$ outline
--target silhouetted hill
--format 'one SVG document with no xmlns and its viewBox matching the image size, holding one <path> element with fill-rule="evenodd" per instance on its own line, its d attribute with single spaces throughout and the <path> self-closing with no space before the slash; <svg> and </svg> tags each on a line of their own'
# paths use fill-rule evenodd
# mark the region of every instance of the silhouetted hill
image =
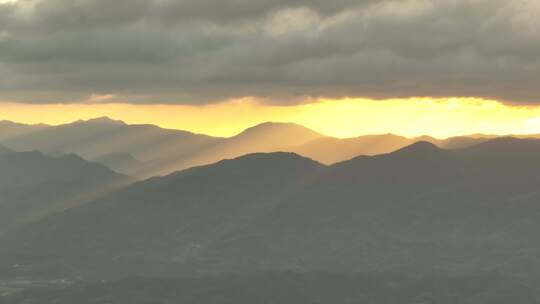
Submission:
<svg viewBox="0 0 540 304">
<path fill-rule="evenodd" d="M 290 123 L 283 123 L 267 122 L 247 129 L 238 135 L 234 136 L 232 139 L 239 141 L 253 141 L 257 142 L 257 145 L 267 149 L 275 149 L 275 145 L 287 146 L 296 145 L 300 142 L 306 142 L 322 136 L 322 135 L 298 124 Z M 262 141 L 263 137 L 267 139 L 267 142 Z"/>
<path fill-rule="evenodd" d="M 350 159 L 360 155 L 374 155 L 388 153 L 399 149 L 414 142 L 412 139 L 389 134 L 385 135 L 373 135 L 347 139 L 340 139 L 329 137 L 321 137 L 294 148 L 292 150 L 297 153 L 317 160 L 327 164 L 330 164 Z"/>
<path fill-rule="evenodd" d="M 288 153 L 255 154 L 144 181 L 79 208 L 74 208 L 1 239 L 0 260 L 6 275 L 45 274 L 52 276 L 120 276 L 128 274 L 173 275 L 192 273 L 249 272 L 277 269 L 376 272 L 393 271 L 422 274 L 455 274 L 501 271 L 509 274 L 540 275 L 540 262 L 536 254 L 540 250 L 535 231 L 540 230 L 540 161 L 540 143 L 533 140 L 500 139 L 464 149 L 443 150 L 428 142 L 420 142 L 385 155 L 359 157 L 331 166 L 323 166 L 313 161 Z M 26 265 L 15 269 L 8 265 Z"/>
<path fill-rule="evenodd" d="M 430 142 L 426 141 L 419 141 L 410 145 L 397 150 L 394 152 L 387 154 L 394 157 L 415 157 L 415 158 L 420 156 L 420 158 L 426 157 L 430 157 L 433 155 L 438 155 L 444 152 L 438 147 L 434 144 Z"/>
<path fill-rule="evenodd" d="M 154 174 L 165 174 L 174 171 L 200 165 L 204 165 L 216 162 L 225 159 L 235 158 L 243 155 L 252 153 L 290 151 L 290 147 L 295 146 L 323 136 L 311 130 L 299 125 L 290 123 L 277 123 L 267 122 L 248 129 L 241 133 L 232 137 L 219 140 L 210 145 L 205 148 L 183 157 L 176 157 L 164 162 L 151 164 L 155 169 Z"/>
<path fill-rule="evenodd" d="M 95 199 L 98 195 L 119 187 L 130 182 L 130 178 L 120 175 L 101 165 L 87 162 L 75 155 L 68 155 L 56 158 L 46 156 L 40 152 L 20 152 L 0 155 L 0 234 L 18 225 L 40 219 L 55 212 L 61 211 L 67 208 L 79 205 L 90 200 Z"/>
<path fill-rule="evenodd" d="M 79 283 L 66 288 L 35 288 L 10 297 L 0 298 L 0 304 L 93 304 L 97 303 L 132 304 L 158 303 L 162 304 L 251 303 L 307 304 L 318 303 L 331 303 L 336 304 L 357 303 L 386 304 L 421 303 L 443 303 L 448 304 L 463 303 L 486 304 L 530 304 L 537 303 L 538 288 L 526 285 L 512 278 L 508 278 L 498 275 L 485 275 L 450 277 L 428 277 L 418 278 L 401 275 L 380 274 L 361 275 L 357 274 L 317 273 L 262 273 L 264 274 L 218 276 L 180 279 L 130 278 L 119 281 L 88 284 Z"/>
<path fill-rule="evenodd" d="M 453 137 L 446 139 L 437 139 L 427 136 L 423 136 L 415 138 L 409 138 L 398 136 L 391 134 L 383 135 L 372 135 L 341 139 L 330 137 L 324 137 L 316 139 L 303 145 L 287 149 L 294 152 L 317 160 L 327 164 L 332 164 L 350 159 L 360 155 L 364 155 L 371 156 L 389 153 L 419 141 L 426 141 L 446 149 L 459 149 L 475 145 L 489 140 L 489 137 Z"/>
</svg>

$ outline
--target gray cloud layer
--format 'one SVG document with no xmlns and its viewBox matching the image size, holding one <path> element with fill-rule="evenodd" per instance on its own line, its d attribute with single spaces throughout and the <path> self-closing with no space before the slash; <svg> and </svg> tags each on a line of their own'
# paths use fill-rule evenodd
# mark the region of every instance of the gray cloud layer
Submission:
<svg viewBox="0 0 540 304">
<path fill-rule="evenodd" d="M 421 96 L 476 96 L 514 102 L 540 103 L 540 3 L 534 0 L 274 0 L 20 0 L 14 3 L 0 4 L 0 74 L 0 99 L 27 102 L 73 102 L 85 100 L 92 94 L 115 95 L 110 101 L 169 103 L 205 103 L 236 97 L 255 96 L 282 103 L 293 102 L 302 97 L 337 97 L 350 96 L 379 98 Z"/>
</svg>

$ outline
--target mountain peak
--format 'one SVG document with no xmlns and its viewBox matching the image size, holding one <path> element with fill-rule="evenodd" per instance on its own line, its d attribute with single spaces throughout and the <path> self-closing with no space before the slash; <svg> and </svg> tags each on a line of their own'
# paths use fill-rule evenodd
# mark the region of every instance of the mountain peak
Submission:
<svg viewBox="0 0 540 304">
<path fill-rule="evenodd" d="M 298 124 L 289 122 L 281 122 L 267 121 L 254 126 L 254 128 L 261 127 L 267 127 L 286 126 L 292 126 L 306 128 Z"/>
<path fill-rule="evenodd" d="M 308 128 L 301 125 L 295 123 L 277 122 L 265 122 L 260 124 L 259 124 L 249 128 L 240 133 L 239 135 L 253 133 L 259 131 L 290 131 L 294 130 L 299 131 L 314 134 L 312 135 L 323 136 L 318 133 Z"/>
<path fill-rule="evenodd" d="M 86 120 L 80 120 L 75 122 L 75 123 L 86 124 L 100 124 L 119 125 L 126 125 L 126 123 L 120 120 L 114 120 L 106 116 L 102 116 L 104 117 L 99 117 Z"/>
<path fill-rule="evenodd" d="M 170 175 L 158 178 L 157 180 L 176 180 L 176 178 L 183 178 L 196 176 L 203 177 L 206 184 L 211 179 L 219 179 L 227 182 L 232 182 L 246 178 L 243 182 L 248 180 L 272 178 L 279 177 L 280 180 L 292 178 L 311 173 L 323 167 L 323 165 L 313 160 L 294 153 L 284 152 L 272 152 L 270 153 L 254 153 L 245 155 L 231 159 L 225 159 L 212 164 L 194 167 L 181 171 L 176 172 Z"/>
<path fill-rule="evenodd" d="M 426 141 L 418 141 L 418 142 L 400 149 L 390 154 L 409 155 L 424 155 L 428 154 L 439 153 L 443 150 L 438 147 L 434 144 L 430 142 Z"/>
<path fill-rule="evenodd" d="M 288 146 L 292 144 L 296 145 L 318 138 L 323 137 L 323 135 L 301 125 L 293 123 L 269 122 L 265 122 L 247 129 L 234 137 L 238 139 L 243 138 L 264 138 L 269 141 L 274 141 L 279 140 L 284 146 Z"/>
<path fill-rule="evenodd" d="M 273 152 L 269 153 L 254 153 L 245 155 L 232 159 L 226 159 L 218 162 L 212 165 L 208 165 L 208 167 L 233 167 L 237 168 L 242 167 L 247 167 L 252 169 L 257 168 L 265 168 L 268 170 L 273 170 L 280 167 L 294 168 L 295 167 L 308 167 L 317 168 L 323 165 L 309 158 L 304 157 L 294 153 L 286 152 Z"/>
<path fill-rule="evenodd" d="M 318 163 L 313 160 L 295 153 L 289 152 L 272 152 L 270 153 L 253 153 L 241 156 L 231 160 L 224 160 L 224 162 L 229 161 L 305 161 L 309 162 Z"/>
</svg>

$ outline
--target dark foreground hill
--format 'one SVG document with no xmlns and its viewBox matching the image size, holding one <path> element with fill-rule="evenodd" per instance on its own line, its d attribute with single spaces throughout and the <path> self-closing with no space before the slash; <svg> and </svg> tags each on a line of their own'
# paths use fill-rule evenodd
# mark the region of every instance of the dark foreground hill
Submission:
<svg viewBox="0 0 540 304">
<path fill-rule="evenodd" d="M 46 156 L 40 152 L 0 153 L 0 234 L 19 225 L 39 220 L 59 211 L 76 206 L 92 200 L 100 195 L 131 182 L 131 178 L 116 173 L 101 165 L 88 162 L 74 155 L 70 155 L 56 158 Z"/>
<path fill-rule="evenodd" d="M 331 166 L 325 166 L 293 154 L 277 153 L 251 155 L 144 181 L 79 208 L 74 208 L 1 238 L 0 267 L 5 276 L 28 276 L 96 278 L 136 275 L 176 275 L 242 272 L 249 273 L 272 270 L 381 272 L 393 272 L 421 275 L 464 275 L 495 272 L 532 278 L 540 275 L 540 243 L 536 234 L 540 229 L 540 141 L 505 138 L 458 150 L 444 150 L 426 142 L 420 142 L 389 154 L 371 157 L 363 156 Z"/>
<path fill-rule="evenodd" d="M 373 274 L 369 275 L 347 274 L 312 273 L 297 274 L 293 273 L 267 273 L 255 275 L 235 275 L 181 279 L 164 279 L 132 278 L 119 281 L 90 284 L 79 283 L 67 288 L 39 288 L 28 290 L 10 297 L 0 297 L 0 304 L 103 304 L 107 303 L 122 304 L 211 304 L 215 303 L 234 304 L 270 303 L 289 304 L 310 304 L 314 303 L 335 304 L 360 303 L 381 304 L 425 303 L 457 304 L 462 303 L 487 304 L 529 304 L 538 303 L 538 290 L 516 280 L 496 275 L 487 275 L 452 277 L 434 277 L 416 278 L 403 275 L 389 275 Z"/>
</svg>

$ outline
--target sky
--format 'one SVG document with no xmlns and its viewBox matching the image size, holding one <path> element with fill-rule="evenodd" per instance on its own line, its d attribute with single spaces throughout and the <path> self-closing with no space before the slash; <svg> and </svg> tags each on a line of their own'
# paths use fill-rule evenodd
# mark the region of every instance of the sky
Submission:
<svg viewBox="0 0 540 304">
<path fill-rule="evenodd" d="M 496 101 L 471 98 L 452 98 L 444 99 L 419 98 L 411 99 L 372 100 L 366 99 L 323 100 L 299 105 L 269 105 L 250 99 L 235 100 L 201 106 L 185 105 L 167 105 L 97 104 L 30 104 L 6 103 L 1 105 L 3 119 L 27 123 L 46 123 L 56 125 L 82 119 L 88 119 L 105 116 L 134 124 L 154 124 L 166 128 L 187 130 L 192 132 L 225 137 L 236 135 L 245 129 L 266 121 L 298 123 L 326 135 L 342 138 L 348 138 L 368 134 L 382 134 L 391 133 L 411 137 L 429 135 L 440 138 L 478 133 L 497 135 L 520 134 L 540 134 L 540 108 L 532 106 L 508 106 Z"/>
<path fill-rule="evenodd" d="M 391 132 L 403 135 L 426 134 L 441 137 L 474 133 L 506 134 L 513 133 L 539 133 L 540 107 L 540 2 L 535 0 L 171 0 L 0 0 L 0 76 L 0 118 L 25 122 L 63 123 L 78 119 L 104 115 L 136 123 L 145 122 L 226 137 L 254 124 L 265 121 L 293 121 L 334 136 L 343 137 Z"/>
</svg>

